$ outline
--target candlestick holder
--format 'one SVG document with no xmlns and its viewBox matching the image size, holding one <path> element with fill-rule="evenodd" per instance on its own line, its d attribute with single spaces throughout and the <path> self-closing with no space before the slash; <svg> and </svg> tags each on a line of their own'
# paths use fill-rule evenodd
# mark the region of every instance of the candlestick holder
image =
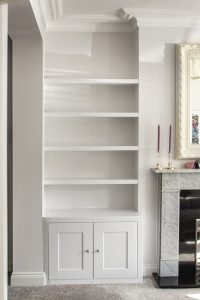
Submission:
<svg viewBox="0 0 200 300">
<path fill-rule="evenodd" d="M 156 170 L 162 170 L 162 168 L 160 164 L 160 154 L 161 153 L 157 152 L 157 157 Z"/>
<path fill-rule="evenodd" d="M 168 157 L 168 165 L 167 169 L 172 171 L 176 169 L 172 166 L 172 154 L 173 153 L 169 152 Z"/>
</svg>

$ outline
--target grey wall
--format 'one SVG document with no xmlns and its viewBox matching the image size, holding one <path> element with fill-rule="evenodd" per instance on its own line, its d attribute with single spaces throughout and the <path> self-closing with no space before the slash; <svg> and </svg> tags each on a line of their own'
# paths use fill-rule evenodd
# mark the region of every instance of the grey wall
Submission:
<svg viewBox="0 0 200 300">
<path fill-rule="evenodd" d="M 139 62 L 140 84 L 139 96 L 140 110 L 140 170 L 139 175 L 140 179 L 139 196 L 142 201 L 143 229 L 143 244 L 145 274 L 149 275 L 156 269 L 157 259 L 157 225 L 158 189 L 156 175 L 152 174 L 151 169 L 156 163 L 157 124 L 161 124 L 161 160 L 162 166 L 167 167 L 167 161 L 169 130 L 169 125 L 172 124 L 173 136 L 172 134 L 173 152 L 173 157 L 175 153 L 175 58 L 175 43 L 200 42 L 200 30 L 195 29 L 177 28 L 151 28 L 140 28 L 139 33 Z M 174 166 L 184 166 L 185 161 L 174 160 Z"/>
<path fill-rule="evenodd" d="M 40 37 L 28 38 L 24 37 L 13 41 L 13 233 L 14 237 L 13 242 L 13 246 L 14 264 L 13 269 L 14 273 L 23 272 L 41 272 L 43 269 L 43 253 L 42 230 L 42 96 L 43 56 L 42 41 Z"/>
</svg>

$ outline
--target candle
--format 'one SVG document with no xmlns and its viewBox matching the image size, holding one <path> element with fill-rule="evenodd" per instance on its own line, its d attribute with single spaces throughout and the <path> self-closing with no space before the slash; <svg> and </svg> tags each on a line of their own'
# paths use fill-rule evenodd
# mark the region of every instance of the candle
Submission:
<svg viewBox="0 0 200 300">
<path fill-rule="evenodd" d="M 169 155 L 171 152 L 171 137 L 172 131 L 172 127 L 170 124 L 169 133 Z"/>
<path fill-rule="evenodd" d="M 157 153 L 161 152 L 160 151 L 160 125 L 158 125 L 158 133 L 157 146 Z"/>
</svg>

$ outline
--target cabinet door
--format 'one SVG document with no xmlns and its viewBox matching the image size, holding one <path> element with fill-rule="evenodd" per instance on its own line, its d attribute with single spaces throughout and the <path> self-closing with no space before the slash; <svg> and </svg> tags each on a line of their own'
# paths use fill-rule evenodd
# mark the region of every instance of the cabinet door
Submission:
<svg viewBox="0 0 200 300">
<path fill-rule="evenodd" d="M 137 222 L 121 222 L 117 223 L 95 223 L 94 226 L 94 278 L 136 278 L 138 273 L 137 260 L 138 255 L 137 238 Z"/>
<path fill-rule="evenodd" d="M 93 223 L 50 223 L 49 226 L 49 279 L 89 279 L 93 277 Z"/>
</svg>

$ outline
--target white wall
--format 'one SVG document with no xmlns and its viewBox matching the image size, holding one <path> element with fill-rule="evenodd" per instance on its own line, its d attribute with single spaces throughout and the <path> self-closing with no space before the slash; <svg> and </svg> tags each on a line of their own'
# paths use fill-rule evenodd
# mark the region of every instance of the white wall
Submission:
<svg viewBox="0 0 200 300">
<path fill-rule="evenodd" d="M 140 63 L 139 67 L 140 87 L 139 95 L 140 103 L 140 183 L 139 196 L 143 204 L 142 212 L 143 216 L 144 262 L 145 274 L 150 274 L 156 268 L 157 258 L 157 205 L 158 201 L 157 188 L 157 180 L 156 176 L 152 174 L 150 168 L 156 165 L 157 129 L 157 125 L 161 124 L 161 160 L 162 166 L 167 166 L 167 161 L 168 145 L 169 125 L 172 124 L 173 132 L 172 140 L 173 146 L 173 156 L 175 152 L 175 43 L 192 42 L 199 42 L 200 31 L 191 29 L 171 28 L 140 28 L 139 33 L 139 57 Z M 174 161 L 175 166 L 182 166 L 186 161 Z"/>
<path fill-rule="evenodd" d="M 42 110 L 43 72 L 43 51 L 41 37 L 23 38 L 13 41 L 13 154 L 13 214 L 13 236 L 14 272 L 12 278 L 12 284 L 28 284 L 29 276 L 34 284 L 33 276 L 37 276 L 38 284 L 42 284 L 41 280 L 43 268 L 42 213 Z M 20 281 L 21 276 L 23 276 L 22 281 Z"/>
</svg>

